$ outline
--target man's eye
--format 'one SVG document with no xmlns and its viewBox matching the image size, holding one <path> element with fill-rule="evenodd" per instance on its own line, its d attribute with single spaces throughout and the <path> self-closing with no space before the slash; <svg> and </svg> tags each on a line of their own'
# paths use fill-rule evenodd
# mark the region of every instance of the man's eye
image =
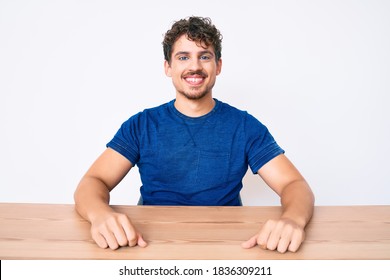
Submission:
<svg viewBox="0 0 390 280">
<path fill-rule="evenodd" d="M 188 57 L 184 56 L 182 56 L 178 58 L 179 60 L 183 61 L 188 60 Z"/>
<path fill-rule="evenodd" d="M 211 58 L 209 56 L 205 55 L 204 55 L 199 58 L 202 60 L 208 60 Z"/>
</svg>

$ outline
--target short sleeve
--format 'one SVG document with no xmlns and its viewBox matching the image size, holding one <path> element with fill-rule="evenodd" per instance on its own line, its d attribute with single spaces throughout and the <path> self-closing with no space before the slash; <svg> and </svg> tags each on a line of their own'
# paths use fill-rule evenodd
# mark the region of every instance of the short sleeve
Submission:
<svg viewBox="0 0 390 280">
<path fill-rule="evenodd" d="M 245 125 L 246 143 L 246 149 L 248 160 L 249 165 L 253 174 L 256 174 L 261 167 L 274 158 L 279 155 L 284 153 L 284 150 L 278 145 L 273 137 L 265 125 L 249 114 L 247 114 Z"/>
<path fill-rule="evenodd" d="M 135 166 L 139 160 L 140 156 L 139 147 L 139 123 L 140 113 L 132 117 L 123 123 L 120 128 L 114 136 L 112 140 L 108 142 L 106 146 L 116 151 L 125 157 Z"/>
</svg>

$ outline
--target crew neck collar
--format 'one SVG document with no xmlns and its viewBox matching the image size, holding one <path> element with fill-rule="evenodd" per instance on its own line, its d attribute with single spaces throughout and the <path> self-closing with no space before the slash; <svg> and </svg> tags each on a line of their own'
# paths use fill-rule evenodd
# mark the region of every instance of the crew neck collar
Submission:
<svg viewBox="0 0 390 280">
<path fill-rule="evenodd" d="M 219 109 L 220 105 L 221 102 L 218 100 L 214 98 L 215 104 L 212 110 L 206 114 L 198 117 L 191 117 L 184 114 L 177 110 L 174 104 L 176 100 L 176 99 L 173 100 L 168 103 L 168 106 L 169 108 L 175 115 L 183 120 L 185 120 L 191 122 L 196 122 L 194 123 L 208 119 L 210 117 L 215 114 L 215 112 Z"/>
</svg>

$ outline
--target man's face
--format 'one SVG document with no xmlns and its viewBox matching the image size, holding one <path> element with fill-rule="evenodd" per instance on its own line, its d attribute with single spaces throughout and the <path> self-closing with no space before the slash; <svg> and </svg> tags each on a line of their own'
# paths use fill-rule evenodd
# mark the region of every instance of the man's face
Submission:
<svg viewBox="0 0 390 280">
<path fill-rule="evenodd" d="M 165 72 L 168 77 L 171 77 L 177 93 L 182 95 L 189 99 L 195 100 L 200 99 L 207 95 L 211 95 L 212 89 L 216 81 L 216 77 L 221 72 L 222 60 L 216 61 L 214 49 L 212 46 L 205 47 L 196 42 L 188 40 L 186 35 L 182 35 L 175 43 L 172 50 L 171 63 L 165 62 Z"/>
</svg>

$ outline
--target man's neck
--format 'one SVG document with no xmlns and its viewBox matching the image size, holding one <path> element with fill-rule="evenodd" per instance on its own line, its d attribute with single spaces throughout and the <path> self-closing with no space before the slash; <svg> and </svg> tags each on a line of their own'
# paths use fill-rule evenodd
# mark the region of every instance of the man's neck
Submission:
<svg viewBox="0 0 390 280">
<path fill-rule="evenodd" d="M 213 109 L 215 105 L 215 101 L 210 94 L 200 99 L 194 99 L 196 100 L 189 99 L 182 95 L 178 93 L 176 96 L 176 99 L 174 105 L 177 110 L 181 113 L 189 117 L 200 117 L 209 113 Z"/>
</svg>

